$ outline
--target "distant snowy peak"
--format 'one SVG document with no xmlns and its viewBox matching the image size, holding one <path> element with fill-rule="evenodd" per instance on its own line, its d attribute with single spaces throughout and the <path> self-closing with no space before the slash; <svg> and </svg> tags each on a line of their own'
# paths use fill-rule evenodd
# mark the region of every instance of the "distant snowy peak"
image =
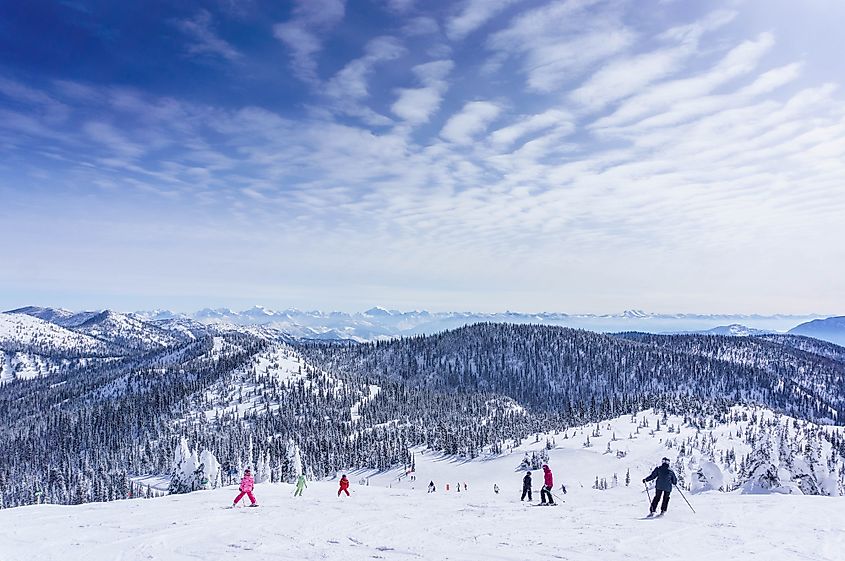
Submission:
<svg viewBox="0 0 845 561">
<path fill-rule="evenodd" d="M 757 329 L 739 324 L 733 324 L 725 326 L 720 326 L 704 331 L 703 333 L 718 335 L 735 336 L 755 336 L 764 335 L 772 333 L 771 331 Z"/>
<path fill-rule="evenodd" d="M 378 306 L 371 308 L 363 313 L 363 315 L 374 317 L 383 317 L 390 316 L 394 315 L 394 313 L 382 307 Z"/>
<path fill-rule="evenodd" d="M 824 340 L 840 345 L 845 345 L 845 316 L 837 316 L 824 319 L 818 319 L 803 323 L 789 330 L 789 334 L 802 335 Z"/>
</svg>

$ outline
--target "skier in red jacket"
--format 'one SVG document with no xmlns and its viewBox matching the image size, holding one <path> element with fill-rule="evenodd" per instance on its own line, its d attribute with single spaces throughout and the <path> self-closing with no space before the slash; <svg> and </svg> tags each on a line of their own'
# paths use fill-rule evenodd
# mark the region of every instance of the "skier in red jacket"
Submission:
<svg viewBox="0 0 845 561">
<path fill-rule="evenodd" d="M 348 490 L 350 484 L 348 478 L 347 480 L 347 475 L 343 474 L 340 480 L 340 486 L 338 492 L 338 496 L 340 496 L 342 492 L 345 492 L 347 496 L 351 496 Z"/>
<path fill-rule="evenodd" d="M 544 474 L 544 485 L 541 491 L 541 505 L 554 505 L 555 503 L 551 491 L 553 487 L 553 475 L 548 465 L 544 464 L 542 467 Z"/>
</svg>

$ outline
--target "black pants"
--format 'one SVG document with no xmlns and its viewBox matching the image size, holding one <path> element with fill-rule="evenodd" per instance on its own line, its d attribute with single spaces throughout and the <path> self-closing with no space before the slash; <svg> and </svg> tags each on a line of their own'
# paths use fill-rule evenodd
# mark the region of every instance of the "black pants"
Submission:
<svg viewBox="0 0 845 561">
<path fill-rule="evenodd" d="M 532 491 L 530 487 L 524 487 L 523 490 L 522 494 L 521 501 L 525 499 L 527 495 L 529 501 L 532 501 Z"/>
<path fill-rule="evenodd" d="M 543 486 L 541 489 L 541 496 L 540 500 L 542 504 L 546 502 L 550 503 L 554 503 L 554 501 L 549 487 Z"/>
<path fill-rule="evenodd" d="M 656 490 L 655 495 L 652 501 L 650 510 L 651 514 L 655 512 L 662 496 L 661 512 L 666 512 L 670 498 L 670 491 L 666 491 Z"/>
</svg>

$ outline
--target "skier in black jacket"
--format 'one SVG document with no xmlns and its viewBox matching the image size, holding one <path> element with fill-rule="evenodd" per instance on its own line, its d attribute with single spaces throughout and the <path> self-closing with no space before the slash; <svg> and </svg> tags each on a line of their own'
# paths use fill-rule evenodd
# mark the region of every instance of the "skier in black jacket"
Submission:
<svg viewBox="0 0 845 561">
<path fill-rule="evenodd" d="M 521 500 L 523 502 L 527 495 L 529 503 L 532 501 L 532 492 L 531 485 L 532 487 L 531 477 L 531 473 L 529 470 L 523 478 L 523 488 Z"/>
<path fill-rule="evenodd" d="M 674 472 L 670 468 L 670 458 L 664 457 L 660 466 L 655 468 L 647 478 L 643 479 L 643 484 L 656 479 L 655 488 L 655 494 L 650 507 L 650 516 L 654 514 L 662 496 L 661 515 L 665 513 L 668 507 L 670 496 L 673 486 L 677 484 L 677 478 Z"/>
</svg>

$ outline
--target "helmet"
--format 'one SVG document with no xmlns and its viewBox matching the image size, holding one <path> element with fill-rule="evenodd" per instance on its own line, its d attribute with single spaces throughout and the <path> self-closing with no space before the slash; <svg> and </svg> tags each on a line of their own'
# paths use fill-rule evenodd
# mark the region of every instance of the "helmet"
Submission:
<svg viewBox="0 0 845 561">
<path fill-rule="evenodd" d="M 527 473 L 527 475 L 531 475 L 531 471 L 527 471 L 526 475 Z"/>
<path fill-rule="evenodd" d="M 246 468 L 245 470 L 245 474 L 250 474 L 251 472 L 250 468 Z"/>
<path fill-rule="evenodd" d="M 670 459 L 667 457 L 663 457 L 662 460 L 663 464 L 668 464 L 670 463 Z"/>
</svg>

